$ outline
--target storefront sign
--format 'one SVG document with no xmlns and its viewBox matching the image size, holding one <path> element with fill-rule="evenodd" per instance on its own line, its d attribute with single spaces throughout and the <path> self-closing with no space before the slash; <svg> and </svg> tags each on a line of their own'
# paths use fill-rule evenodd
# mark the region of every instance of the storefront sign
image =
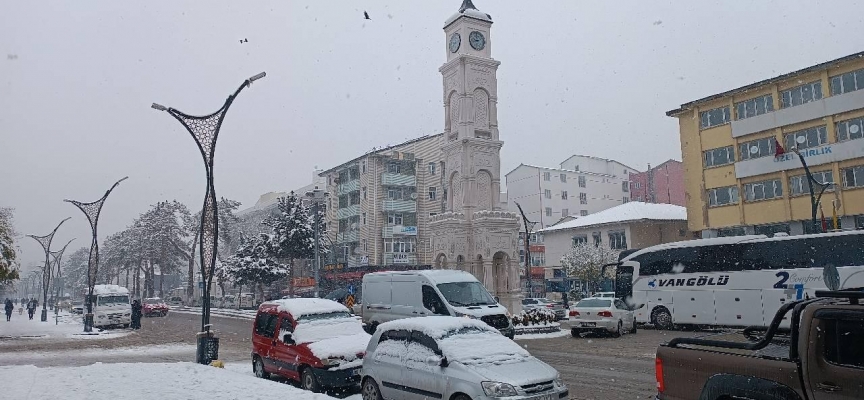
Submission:
<svg viewBox="0 0 864 400">
<path fill-rule="evenodd" d="M 851 159 L 864 157 L 864 139 L 857 139 L 800 150 L 809 166 L 813 166 Z M 775 157 L 763 157 L 755 159 L 742 161 L 735 163 L 736 178 L 744 178 L 786 170 L 802 168 L 798 155 L 788 149 L 785 154 Z"/>
<path fill-rule="evenodd" d="M 398 254 L 394 254 L 393 263 L 396 264 L 408 264 L 409 262 L 409 255 L 407 254 L 402 254 L 396 253 Z"/>
<path fill-rule="evenodd" d="M 394 226 L 393 231 L 394 234 L 413 236 L 417 236 L 417 227 L 415 226 Z"/>
</svg>

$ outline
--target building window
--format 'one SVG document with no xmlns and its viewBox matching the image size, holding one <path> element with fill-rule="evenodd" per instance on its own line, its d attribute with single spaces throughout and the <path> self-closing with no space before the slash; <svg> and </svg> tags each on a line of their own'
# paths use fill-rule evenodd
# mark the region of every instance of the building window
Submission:
<svg viewBox="0 0 864 400">
<path fill-rule="evenodd" d="M 593 244 L 596 246 L 600 246 L 602 243 L 602 237 L 601 232 L 593 232 L 592 234 Z"/>
<path fill-rule="evenodd" d="M 387 218 L 388 225 L 402 225 L 403 223 L 403 214 L 401 213 L 389 213 L 387 217 L 388 219 Z"/>
<path fill-rule="evenodd" d="M 397 174 L 401 173 L 401 167 L 400 163 L 392 162 L 387 164 L 387 172 L 391 174 Z"/>
<path fill-rule="evenodd" d="M 843 141 L 857 139 L 864 137 L 864 118 L 857 118 L 838 122 L 836 124 L 837 141 Z"/>
<path fill-rule="evenodd" d="M 551 190 L 549 189 L 545 189 L 544 192 L 544 197 L 547 199 L 551 199 Z"/>
<path fill-rule="evenodd" d="M 823 233 L 822 230 L 823 221 L 821 219 L 816 221 L 815 227 L 812 220 L 807 220 L 801 221 L 804 235 L 805 234 Z M 832 218 L 828 216 L 824 219 L 825 231 L 828 232 L 842 228 L 842 220 L 838 218 L 838 226 L 835 227 Z"/>
<path fill-rule="evenodd" d="M 439 213 L 434 212 L 430 212 L 429 215 L 430 218 L 433 217 Z"/>
<path fill-rule="evenodd" d="M 564 208 L 563 210 L 562 208 L 561 214 L 562 218 L 569 216 L 569 209 Z"/>
<path fill-rule="evenodd" d="M 743 143 L 739 145 L 740 158 L 742 161 L 752 159 L 775 155 L 775 137 L 768 137 L 761 139 L 755 140 Z"/>
<path fill-rule="evenodd" d="M 627 250 L 627 245 L 625 232 L 621 231 L 616 232 L 609 232 L 608 237 L 609 235 L 610 248 L 616 250 Z"/>
<path fill-rule="evenodd" d="M 366 218 L 366 214 L 365 212 L 361 214 L 362 216 L 362 223 L 364 226 L 367 222 Z"/>
<path fill-rule="evenodd" d="M 358 191 L 354 191 L 349 193 L 349 205 L 359 205 L 360 203 L 360 192 Z"/>
<path fill-rule="evenodd" d="M 588 214 L 588 210 L 580 210 L 580 216 L 587 216 Z"/>
<path fill-rule="evenodd" d="M 630 201 L 629 197 L 623 197 L 622 199 L 622 203 L 628 203 Z"/>
<path fill-rule="evenodd" d="M 366 173 L 366 162 L 365 160 L 361 162 L 361 167 L 362 173 Z"/>
<path fill-rule="evenodd" d="M 437 188 L 435 187 L 429 187 L 429 193 L 428 191 L 429 200 L 436 200 L 437 196 Z"/>
<path fill-rule="evenodd" d="M 560 177 L 561 182 L 566 183 L 567 181 L 567 175 L 561 172 Z"/>
<path fill-rule="evenodd" d="M 367 189 L 364 185 L 364 187 L 362 187 L 362 197 L 365 201 L 367 198 Z"/>
<path fill-rule="evenodd" d="M 728 146 L 720 148 L 704 151 L 704 164 L 706 168 L 734 163 L 735 157 L 733 146 Z"/>
<path fill-rule="evenodd" d="M 836 76 L 830 78 L 831 92 L 832 96 L 846 93 L 862 89 L 864 89 L 864 69 L 850 72 Z"/>
<path fill-rule="evenodd" d="M 388 188 L 387 191 L 387 199 L 390 200 L 403 200 L 403 190 L 400 188 Z"/>
<path fill-rule="evenodd" d="M 366 240 L 367 239 L 362 239 L 362 245 L 364 253 L 368 253 L 368 244 Z"/>
<path fill-rule="evenodd" d="M 864 215 L 858 215 L 854 217 L 854 228 L 857 229 L 864 229 Z"/>
<path fill-rule="evenodd" d="M 773 96 L 769 94 L 748 100 L 736 103 L 735 102 L 736 114 L 736 120 L 739 120 L 764 114 L 773 111 Z"/>
<path fill-rule="evenodd" d="M 629 192 L 629 182 L 625 181 L 623 182 L 622 183 L 622 191 L 625 192 Z"/>
<path fill-rule="evenodd" d="M 544 181 L 551 181 L 551 172 L 547 172 L 549 171 L 545 172 L 544 171 L 543 177 L 544 175 Z"/>
<path fill-rule="evenodd" d="M 585 193 L 580 193 L 579 197 L 580 199 L 580 204 L 587 204 L 587 194 Z"/>
<path fill-rule="evenodd" d="M 778 179 L 770 180 L 745 184 L 744 186 L 745 194 L 745 201 L 751 202 L 754 201 L 778 198 L 782 197 L 782 182 Z"/>
<path fill-rule="evenodd" d="M 635 182 L 634 184 L 634 188 L 636 189 L 640 189 L 642 186 L 641 182 Z"/>
<path fill-rule="evenodd" d="M 579 176 L 578 179 L 578 183 L 579 187 L 585 188 L 586 186 L 586 177 L 584 176 Z"/>
<path fill-rule="evenodd" d="M 783 233 L 790 234 L 790 227 L 788 223 L 779 223 L 781 224 L 776 224 L 758 225 L 754 227 L 755 234 L 760 235 L 765 235 L 769 237 L 773 237 L 777 233 Z"/>
<path fill-rule="evenodd" d="M 567 200 L 568 198 L 568 192 L 566 191 L 562 191 L 561 196 L 562 200 Z"/>
<path fill-rule="evenodd" d="M 864 165 L 859 165 L 861 166 L 857 166 L 844 169 L 841 169 L 841 175 L 843 175 L 844 181 L 844 187 L 849 188 L 864 187 Z"/>
<path fill-rule="evenodd" d="M 708 190 L 709 206 L 720 206 L 738 203 L 739 199 L 738 186 L 730 186 L 711 189 Z"/>
<path fill-rule="evenodd" d="M 431 175 L 435 175 L 436 173 L 436 164 L 433 162 L 429 162 L 428 165 L 429 174 Z"/>
<path fill-rule="evenodd" d="M 587 235 L 578 235 L 572 237 L 572 245 L 575 246 L 581 244 L 586 244 L 588 243 L 588 239 Z"/>
<path fill-rule="evenodd" d="M 359 179 L 360 172 L 358 167 L 355 166 L 349 169 L 349 176 L 351 181 L 358 179 Z"/>
<path fill-rule="evenodd" d="M 704 129 L 724 124 L 731 121 L 730 108 L 726 106 L 701 112 L 700 117 L 701 129 Z"/>
<path fill-rule="evenodd" d="M 822 95 L 821 80 L 798 86 L 781 92 L 781 108 L 792 107 L 822 99 Z"/>
<path fill-rule="evenodd" d="M 552 215 L 552 208 L 548 207 L 546 207 L 545 210 L 545 215 L 551 217 Z"/>
<path fill-rule="evenodd" d="M 642 196 L 637 196 L 636 199 L 636 201 L 640 202 L 644 201 L 643 200 Z"/>
<path fill-rule="evenodd" d="M 415 238 L 411 237 L 406 237 L 404 238 L 400 238 L 384 239 L 384 249 L 385 253 L 415 253 Z"/>
<path fill-rule="evenodd" d="M 790 196 L 798 196 L 800 195 L 809 194 L 809 185 L 806 175 L 798 175 L 789 177 L 790 181 L 789 188 Z M 816 181 L 823 184 L 830 183 L 834 184 L 833 171 L 829 170 L 825 171 L 813 172 L 812 175 Z M 818 186 L 814 185 L 814 190 L 819 190 Z M 833 185 L 826 190 L 833 190 Z"/>
<path fill-rule="evenodd" d="M 729 227 L 727 228 L 722 228 L 718 229 L 718 237 L 744 236 L 746 234 L 743 227 Z"/>
<path fill-rule="evenodd" d="M 794 132 L 784 135 L 784 142 L 787 149 L 791 149 L 794 147 L 801 149 L 820 146 L 828 143 L 826 126 L 818 126 Z"/>
</svg>

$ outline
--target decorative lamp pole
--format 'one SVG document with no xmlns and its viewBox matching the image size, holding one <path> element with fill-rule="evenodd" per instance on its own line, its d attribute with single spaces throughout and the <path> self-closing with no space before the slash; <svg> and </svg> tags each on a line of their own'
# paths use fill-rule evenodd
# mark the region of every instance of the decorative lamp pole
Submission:
<svg viewBox="0 0 864 400">
<path fill-rule="evenodd" d="M 798 156 L 803 167 L 807 178 L 811 204 L 811 215 L 812 219 L 811 221 L 813 232 L 823 233 L 821 225 L 817 220 L 817 210 L 823 194 L 833 183 L 823 183 L 818 181 L 814 178 L 804 157 L 800 152 L 797 147 L 793 147 L 792 150 Z M 820 187 L 819 195 L 815 195 L 814 187 L 814 183 Z M 799 137 L 798 140 L 801 140 L 806 141 L 805 137 Z"/>
<path fill-rule="evenodd" d="M 218 236 L 218 213 L 214 181 L 214 159 L 216 142 L 225 115 L 235 99 L 244 88 L 250 87 L 253 82 L 266 76 L 264 71 L 245 80 L 235 92 L 226 99 L 222 107 L 214 113 L 204 116 L 192 116 L 173 108 L 166 107 L 156 103 L 151 104 L 151 108 L 161 111 L 166 111 L 183 125 L 194 139 L 200 151 L 205 165 L 206 181 L 206 192 L 201 215 L 201 224 L 199 230 L 199 247 L 201 274 L 204 286 L 203 291 L 201 332 L 209 331 L 210 321 L 210 288 L 214 273 L 217 254 Z M 206 364 L 202 346 L 198 345 L 197 362 Z"/>
<path fill-rule="evenodd" d="M 97 229 L 98 219 L 103 205 L 108 196 L 120 183 L 129 177 L 124 177 L 113 184 L 100 199 L 89 203 L 84 203 L 73 200 L 63 200 L 76 206 L 86 215 L 91 226 L 92 234 L 92 238 L 88 260 L 87 281 L 88 288 L 87 297 L 85 301 L 87 307 L 84 326 L 84 332 L 92 332 L 93 321 L 92 304 L 92 300 L 94 288 L 98 271 L 99 256 L 98 251 Z"/>
<path fill-rule="evenodd" d="M 61 269 L 61 261 L 63 254 L 70 243 L 76 239 L 73 238 L 66 243 L 59 251 L 52 251 L 51 254 L 54 260 L 54 266 L 55 274 L 54 285 L 56 290 L 54 299 L 55 321 L 55 325 L 58 324 L 59 308 L 59 302 L 63 291 L 61 283 L 62 274 Z"/>
<path fill-rule="evenodd" d="M 320 264 L 319 231 L 320 225 L 319 204 L 325 201 L 325 200 L 330 194 L 320 189 L 316 189 L 313 191 L 309 191 L 305 193 L 306 197 L 309 198 L 313 205 L 313 209 L 314 239 L 315 243 L 314 256 L 314 278 L 315 282 L 314 297 L 319 298 L 320 283 L 320 279 L 319 272 L 321 264 Z"/>
<path fill-rule="evenodd" d="M 516 203 L 517 207 L 520 211 L 525 229 L 525 237 L 524 241 L 525 245 L 525 267 L 528 290 L 528 297 L 534 297 L 531 269 L 530 252 L 530 232 L 537 223 L 528 220 L 524 213 L 520 205 Z"/>
<path fill-rule="evenodd" d="M 43 307 L 40 318 L 41 322 L 47 322 L 47 296 L 51 275 L 51 267 L 49 258 L 50 252 L 50 246 L 56 232 L 64 222 L 72 217 L 67 217 L 60 222 L 50 234 L 44 236 L 26 235 L 29 237 L 33 238 L 41 244 L 45 252 L 45 264 L 42 270 Z"/>
</svg>

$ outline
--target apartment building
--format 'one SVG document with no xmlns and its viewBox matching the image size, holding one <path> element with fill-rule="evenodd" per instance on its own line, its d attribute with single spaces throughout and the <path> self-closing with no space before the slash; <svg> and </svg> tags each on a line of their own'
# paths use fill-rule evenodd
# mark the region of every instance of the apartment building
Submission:
<svg viewBox="0 0 864 400">
<path fill-rule="evenodd" d="M 811 215 L 811 198 L 806 174 L 800 159 L 792 150 L 799 150 L 817 182 L 830 184 L 821 201 L 820 214 L 825 213 L 828 229 L 852 229 L 864 226 L 864 89 L 864 51 L 693 101 L 667 112 L 667 116 L 678 118 L 680 131 L 689 230 L 701 232 L 703 237 L 784 232 L 798 234 L 822 230 L 821 221 L 813 226 Z M 839 226 L 834 226 L 832 215 L 836 212 Z"/>
<path fill-rule="evenodd" d="M 673 204 L 681 206 L 685 206 L 684 171 L 682 162 L 671 159 L 663 163 L 654 167 L 649 166 L 648 170 L 644 172 L 635 172 L 630 174 L 630 196 L 632 201 L 663 204 Z"/>
<path fill-rule="evenodd" d="M 579 217 L 588 215 L 631 201 L 629 175 L 638 171 L 618 161 L 588 156 L 573 155 L 555 167 L 546 167 L 521 164 L 506 175 L 506 182 L 508 199 L 507 203 L 509 210 L 518 212 L 517 203 L 521 206 L 527 218 L 538 223 L 534 229 L 541 229 L 552 226 L 569 217 Z"/>
<path fill-rule="evenodd" d="M 326 189 L 329 195 L 327 213 L 328 234 L 336 250 L 339 262 L 343 262 L 349 267 L 368 265 L 431 265 L 431 245 L 427 227 L 429 217 L 441 212 L 444 205 L 444 187 L 442 173 L 441 145 L 442 133 L 414 139 L 401 144 L 372 151 L 321 173 L 326 181 Z"/>
</svg>

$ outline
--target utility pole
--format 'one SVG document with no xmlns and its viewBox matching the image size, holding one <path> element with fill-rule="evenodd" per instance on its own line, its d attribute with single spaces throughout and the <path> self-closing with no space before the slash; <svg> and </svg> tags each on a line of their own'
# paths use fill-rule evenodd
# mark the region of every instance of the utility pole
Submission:
<svg viewBox="0 0 864 400">
<path fill-rule="evenodd" d="M 528 297 L 533 297 L 533 288 L 531 271 L 530 252 L 530 231 L 533 229 L 537 222 L 533 222 L 528 220 L 521 206 L 518 202 L 515 202 L 521 214 L 525 228 L 525 268 L 528 291 Z"/>
</svg>

